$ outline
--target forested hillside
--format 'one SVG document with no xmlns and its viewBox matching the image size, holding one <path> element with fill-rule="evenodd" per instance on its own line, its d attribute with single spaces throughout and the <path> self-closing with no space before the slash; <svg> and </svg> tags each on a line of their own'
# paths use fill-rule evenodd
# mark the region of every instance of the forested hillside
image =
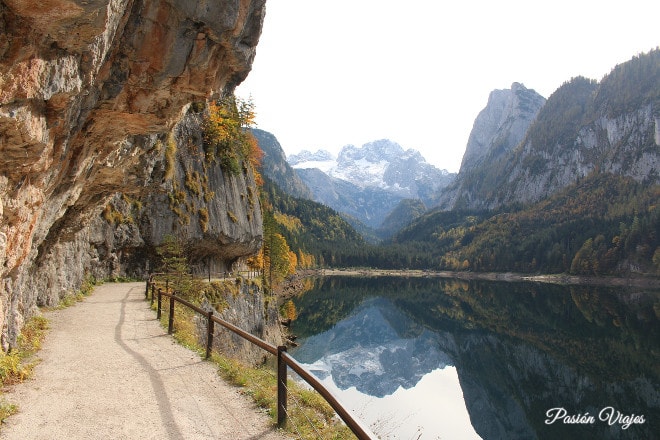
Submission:
<svg viewBox="0 0 660 440">
<path fill-rule="evenodd" d="M 361 235 L 334 210 L 322 204 L 309 200 L 292 197 L 284 192 L 270 180 L 265 179 L 262 195 L 266 208 L 264 214 L 264 226 L 266 230 L 273 229 L 285 239 L 289 247 L 297 256 L 299 267 L 309 267 L 331 265 L 337 264 L 335 254 L 366 245 Z"/>
<path fill-rule="evenodd" d="M 567 273 L 583 275 L 627 275 L 631 273 L 646 273 L 660 275 L 660 186 L 649 189 L 631 179 L 609 174 L 594 174 L 551 198 L 525 209 L 511 212 L 499 211 L 432 211 L 422 216 L 412 225 L 402 230 L 387 245 L 352 248 L 338 251 L 334 258 L 337 265 L 375 267 L 393 269 L 409 268 L 439 270 L 512 271 L 531 273 Z"/>
<path fill-rule="evenodd" d="M 527 209 L 515 212 L 474 215 L 465 215 L 453 224 L 442 221 L 448 213 L 435 213 L 427 215 L 424 221 L 400 233 L 396 240 L 410 244 L 418 242 L 426 243 L 430 238 L 437 259 L 434 264 L 439 268 L 482 271 L 565 272 L 576 274 L 627 274 L 631 272 L 660 272 L 659 238 L 660 224 L 660 186 L 649 190 L 632 179 L 608 174 L 595 174 L 554 196 Z"/>
</svg>

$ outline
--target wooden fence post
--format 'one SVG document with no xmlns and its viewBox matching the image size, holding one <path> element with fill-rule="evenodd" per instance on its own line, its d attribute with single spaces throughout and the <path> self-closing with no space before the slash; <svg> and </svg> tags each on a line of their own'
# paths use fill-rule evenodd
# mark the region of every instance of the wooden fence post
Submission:
<svg viewBox="0 0 660 440">
<path fill-rule="evenodd" d="M 173 292 L 170 297 L 169 315 L 168 328 L 168 334 L 172 335 L 174 328 L 174 313 L 175 305 L 174 292 Z"/>
<path fill-rule="evenodd" d="M 281 428 L 286 425 L 287 413 L 287 365 L 282 356 L 282 353 L 287 351 L 287 346 L 278 346 L 277 349 L 278 354 L 277 357 L 277 368 L 278 372 L 277 387 L 278 396 L 277 413 L 278 426 Z"/>
<path fill-rule="evenodd" d="M 158 302 L 157 311 L 157 319 L 160 320 L 162 312 L 161 313 L 162 307 L 162 292 L 161 288 L 158 288 L 157 292 L 158 298 L 157 304 Z"/>
<path fill-rule="evenodd" d="M 206 359 L 209 359 L 211 356 L 213 340 L 214 328 L 214 322 L 212 318 L 213 316 L 213 311 L 209 311 L 207 317 L 208 321 L 207 324 L 207 340 L 206 355 Z"/>
</svg>

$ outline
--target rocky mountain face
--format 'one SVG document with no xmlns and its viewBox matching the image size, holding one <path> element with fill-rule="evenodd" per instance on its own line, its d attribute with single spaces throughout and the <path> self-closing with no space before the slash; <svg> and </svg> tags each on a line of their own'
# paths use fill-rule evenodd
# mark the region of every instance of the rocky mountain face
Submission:
<svg viewBox="0 0 660 440">
<path fill-rule="evenodd" d="M 353 226 L 359 228 L 361 223 L 375 229 L 378 228 L 389 212 L 397 206 L 401 198 L 381 188 L 375 187 L 361 187 L 345 180 L 331 177 L 319 169 L 315 168 L 305 169 L 296 169 L 297 173 L 311 190 L 313 194 L 313 200 L 328 206 L 344 215 Z"/>
<path fill-rule="evenodd" d="M 306 151 L 290 156 L 288 160 L 314 194 L 314 200 L 327 205 L 338 211 L 353 217 L 373 228 L 378 228 L 389 213 L 404 199 L 419 199 L 427 204 L 437 192 L 451 182 L 455 175 L 427 163 L 418 151 L 412 149 L 404 150 L 400 145 L 384 138 L 361 146 L 346 145 L 336 159 L 324 151 L 313 153 Z"/>
<path fill-rule="evenodd" d="M 292 196 L 300 198 L 312 199 L 313 195 L 311 191 L 305 184 L 287 161 L 285 153 L 275 135 L 263 130 L 257 129 L 252 129 L 253 134 L 257 140 L 260 147 L 264 154 L 262 162 L 262 172 L 282 189 L 286 193 Z"/>
<path fill-rule="evenodd" d="M 513 83 L 510 89 L 492 91 L 489 97 L 487 105 L 476 118 L 471 131 L 457 178 L 443 190 L 438 204 L 442 207 L 448 209 L 456 207 L 458 198 L 465 196 L 465 187 L 473 170 L 477 170 L 482 166 L 486 167 L 505 156 L 522 141 L 528 129 L 545 103 L 545 99 L 533 90 L 525 88 L 521 83 Z"/>
<path fill-rule="evenodd" d="M 541 95 L 519 83 L 513 83 L 510 89 L 492 91 L 489 97 L 487 105 L 478 115 L 471 131 L 461 165 L 461 169 L 473 168 L 487 159 L 491 160 L 499 158 L 507 153 L 520 143 L 528 129 L 546 100 Z"/>
<path fill-rule="evenodd" d="M 527 203 L 540 200 L 594 172 L 601 172 L 630 177 L 639 182 L 650 184 L 660 184 L 660 101 L 654 100 L 626 110 L 619 114 L 611 114 L 605 109 L 584 112 L 581 122 L 567 138 L 548 141 L 543 138 L 544 125 L 552 123 L 553 115 L 549 107 L 546 113 L 540 113 L 538 125 L 530 129 L 529 136 L 512 157 L 511 165 L 502 170 L 509 184 L 500 186 L 488 202 L 495 205 L 517 202 Z M 581 104 L 587 109 L 594 104 L 592 99 L 600 93 L 606 94 L 608 83 L 606 79 L 599 85 L 594 85 L 590 93 L 580 93 L 579 89 L 586 86 L 584 79 L 577 79 L 559 89 L 550 99 L 561 100 L 565 94 L 584 98 Z M 571 108 L 559 108 L 560 113 L 570 112 Z M 660 82 L 655 82 L 656 91 L 660 88 Z"/>
<path fill-rule="evenodd" d="M 490 209 L 513 204 L 529 204 L 543 199 L 595 172 L 624 176 L 649 185 L 660 183 L 660 93 L 660 51 L 656 50 L 617 66 L 600 83 L 580 77 L 568 81 L 557 90 L 540 109 L 535 119 L 528 117 L 506 128 L 507 148 L 499 148 L 502 133 L 492 131 L 480 120 L 482 115 L 490 113 L 491 100 L 475 123 L 461 169 L 455 183 L 440 194 L 439 204 L 442 209 L 463 208 Z M 475 146 L 485 142 L 472 142 L 482 138 L 490 146 L 488 156 L 479 155 L 484 149 Z M 531 108 L 542 101 L 527 99 L 525 106 Z M 529 128 L 522 132 L 526 122 Z"/>
<path fill-rule="evenodd" d="M 143 244 L 157 245 L 163 234 L 174 233 L 195 245 L 199 260 L 212 258 L 223 266 L 259 246 L 261 231 L 258 202 L 250 203 L 249 191 L 255 187 L 249 173 L 233 177 L 211 169 L 206 180 L 201 175 L 199 161 L 193 156 L 202 138 L 195 107 L 207 100 L 230 92 L 249 74 L 265 11 L 264 0 L 221 0 L 203 3 L 157 0 L 56 1 L 45 4 L 33 1 L 7 0 L 0 3 L 0 218 L 0 322 L 3 349 L 14 344 L 23 320 L 34 313 L 37 306 L 57 304 L 60 299 L 78 289 L 85 276 L 127 273 L 127 266 L 141 260 L 134 273 L 147 269 L 138 252 L 148 252 Z"/>
</svg>

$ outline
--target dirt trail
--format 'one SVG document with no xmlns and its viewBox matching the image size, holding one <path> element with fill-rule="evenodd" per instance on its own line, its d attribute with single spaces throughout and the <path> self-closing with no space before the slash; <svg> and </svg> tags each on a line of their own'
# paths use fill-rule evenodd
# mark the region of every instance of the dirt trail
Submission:
<svg viewBox="0 0 660 440">
<path fill-rule="evenodd" d="M 249 399 L 219 377 L 213 364 L 201 360 L 199 356 L 174 342 L 159 325 L 144 299 L 144 283 L 103 284 L 95 289 L 94 294 L 73 307 L 47 313 L 51 328 L 38 355 L 42 360 L 35 370 L 34 378 L 14 387 L 4 397 L 19 406 L 19 413 L 9 418 L 0 431 L 0 439 L 68 439 L 268 439 L 279 440 L 287 438 L 272 427 L 266 414 L 261 413 Z"/>
</svg>

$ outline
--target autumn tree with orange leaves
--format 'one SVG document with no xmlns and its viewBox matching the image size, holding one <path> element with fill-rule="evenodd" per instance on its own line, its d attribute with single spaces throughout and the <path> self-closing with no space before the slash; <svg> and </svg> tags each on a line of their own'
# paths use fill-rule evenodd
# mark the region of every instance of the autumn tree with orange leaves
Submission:
<svg viewBox="0 0 660 440">
<path fill-rule="evenodd" d="M 208 110 L 204 123 L 204 148 L 205 158 L 208 163 L 218 162 L 223 170 L 234 175 L 240 174 L 241 170 L 247 172 L 248 165 L 252 167 L 258 185 L 262 184 L 263 180 L 258 170 L 261 165 L 263 154 L 256 140 L 249 129 L 255 125 L 254 105 L 251 100 L 243 100 L 230 95 L 208 105 Z"/>
</svg>

